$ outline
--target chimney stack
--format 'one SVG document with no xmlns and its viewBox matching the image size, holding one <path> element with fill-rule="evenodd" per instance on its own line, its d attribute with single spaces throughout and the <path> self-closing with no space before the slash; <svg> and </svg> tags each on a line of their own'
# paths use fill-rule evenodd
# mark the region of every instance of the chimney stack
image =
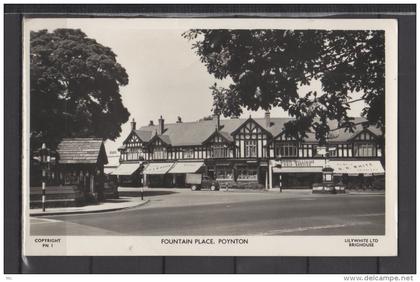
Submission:
<svg viewBox="0 0 420 282">
<path fill-rule="evenodd" d="M 158 120 L 159 124 L 158 133 L 160 135 L 162 135 L 164 131 L 164 120 L 161 115 L 160 118 Z"/>
<path fill-rule="evenodd" d="M 134 117 L 131 122 L 131 128 L 132 130 L 136 130 L 136 123 L 134 119 Z"/>
<path fill-rule="evenodd" d="M 214 114 L 213 117 L 213 121 L 215 121 L 215 126 L 217 131 L 221 130 L 220 129 L 220 115 L 218 114 Z"/>
<path fill-rule="evenodd" d="M 182 118 L 179 116 L 178 115 L 176 123 L 182 123 Z"/>
<path fill-rule="evenodd" d="M 270 112 L 268 109 L 265 113 L 265 123 L 267 128 L 269 128 L 271 125 Z"/>
<path fill-rule="evenodd" d="M 154 124 L 153 120 L 150 120 L 149 125 L 149 126 L 153 126 Z"/>
</svg>

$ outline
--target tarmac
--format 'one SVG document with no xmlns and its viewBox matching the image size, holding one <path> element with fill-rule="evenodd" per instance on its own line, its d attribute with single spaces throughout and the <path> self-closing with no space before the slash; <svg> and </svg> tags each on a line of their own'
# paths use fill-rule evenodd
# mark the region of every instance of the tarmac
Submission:
<svg viewBox="0 0 420 282">
<path fill-rule="evenodd" d="M 101 203 L 77 207 L 69 207 L 49 208 L 48 207 L 44 213 L 41 208 L 34 209 L 30 209 L 30 216 L 43 216 L 56 215 L 75 214 L 94 213 L 115 211 L 137 207 L 144 205 L 149 202 L 150 196 L 148 200 L 143 200 L 138 195 L 140 188 L 131 188 L 119 187 L 119 193 L 126 193 L 126 196 L 121 196 L 117 199 L 109 199 Z M 260 195 L 278 194 L 286 198 L 291 197 L 295 197 L 299 195 L 314 195 L 310 189 L 294 190 L 284 189 L 282 194 L 279 188 L 273 188 L 269 190 L 256 190 L 230 189 L 227 191 L 223 189 L 219 192 L 233 193 L 237 192 L 241 194 L 249 194 L 256 193 Z M 191 191 L 184 189 L 171 188 L 169 189 L 161 189 L 145 188 L 145 196 L 148 196 L 148 193 L 163 192 L 177 193 L 181 192 L 195 195 L 199 195 L 204 192 L 208 192 L 208 195 L 215 195 L 220 193 L 208 191 Z M 375 191 L 373 190 L 348 190 L 345 194 L 352 195 L 384 195 L 384 190 Z M 195 204 L 204 204 L 212 201 L 208 197 L 204 203 L 196 200 L 194 200 Z"/>
</svg>

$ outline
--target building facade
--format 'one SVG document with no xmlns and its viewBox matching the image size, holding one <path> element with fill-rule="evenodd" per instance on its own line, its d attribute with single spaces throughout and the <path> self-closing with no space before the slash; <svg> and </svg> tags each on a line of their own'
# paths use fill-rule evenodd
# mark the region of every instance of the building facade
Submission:
<svg viewBox="0 0 420 282">
<path fill-rule="evenodd" d="M 120 148 L 120 165 L 114 173 L 122 178 L 133 177 L 145 186 L 158 187 L 185 186 L 185 173 L 202 173 L 221 182 L 228 182 L 237 187 L 264 188 L 269 189 L 273 187 L 308 188 L 315 183 L 320 182 L 322 177 L 322 169 L 328 166 L 332 168 L 337 181 L 352 182 L 368 182 L 377 176 L 384 176 L 382 149 L 380 139 L 381 133 L 378 128 L 362 126 L 363 119 L 357 118 L 354 133 L 340 128 L 333 122 L 329 125 L 332 130 L 326 146 L 319 146 L 314 134 L 308 133 L 303 142 L 284 136 L 284 125 L 291 118 L 272 118 L 268 111 L 263 118 L 233 119 L 220 119 L 216 116 L 194 122 L 184 122 L 179 118 L 177 122 L 166 124 L 161 116 L 156 124 L 150 123 L 137 129 L 135 121 L 131 123 L 132 129 Z"/>
</svg>

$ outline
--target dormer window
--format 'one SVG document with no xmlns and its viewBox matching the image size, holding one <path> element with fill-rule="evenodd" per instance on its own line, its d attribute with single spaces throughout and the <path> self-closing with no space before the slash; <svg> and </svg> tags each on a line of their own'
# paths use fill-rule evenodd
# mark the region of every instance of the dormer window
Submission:
<svg viewBox="0 0 420 282">
<path fill-rule="evenodd" d="M 356 157 L 369 157 L 376 156 L 375 145 L 371 143 L 360 143 L 358 142 L 354 144 L 353 155 Z"/>
<path fill-rule="evenodd" d="M 127 160 L 139 160 L 142 155 L 141 149 L 139 148 L 128 148 L 126 152 Z"/>
<path fill-rule="evenodd" d="M 167 157 L 167 149 L 164 147 L 155 147 L 153 150 L 153 159 L 166 159 Z"/>
<path fill-rule="evenodd" d="M 213 158 L 225 158 L 229 157 L 229 150 L 227 145 L 225 144 L 215 144 L 213 145 L 212 145 L 210 153 L 211 153 L 210 157 Z"/>
</svg>

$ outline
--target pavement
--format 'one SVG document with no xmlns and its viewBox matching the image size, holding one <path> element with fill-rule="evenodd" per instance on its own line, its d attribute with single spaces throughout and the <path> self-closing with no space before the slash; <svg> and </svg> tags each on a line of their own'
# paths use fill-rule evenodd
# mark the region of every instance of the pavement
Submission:
<svg viewBox="0 0 420 282">
<path fill-rule="evenodd" d="M 50 215 L 39 217 L 31 217 L 30 234 L 35 235 L 128 235 L 205 235 L 209 236 L 214 235 L 380 235 L 385 233 L 385 198 L 383 194 L 335 194 L 314 194 L 309 190 L 285 190 L 281 193 L 273 191 L 248 191 L 231 193 L 222 191 L 193 191 L 186 189 L 162 189 L 152 188 L 144 190 L 144 196 L 147 203 L 140 206 L 103 213 L 97 213 Z M 119 190 L 121 196 L 126 197 L 130 195 L 138 196 L 139 188 L 124 188 Z"/>
<path fill-rule="evenodd" d="M 89 205 L 78 207 L 69 207 L 51 208 L 47 208 L 44 213 L 41 208 L 35 209 L 30 209 L 30 216 L 46 216 L 51 215 L 74 214 L 90 213 L 107 212 L 114 211 L 124 209 L 136 207 L 146 204 L 149 200 L 143 200 L 139 197 L 121 197 L 117 199 L 109 199 L 103 202 L 96 204 Z"/>
</svg>

